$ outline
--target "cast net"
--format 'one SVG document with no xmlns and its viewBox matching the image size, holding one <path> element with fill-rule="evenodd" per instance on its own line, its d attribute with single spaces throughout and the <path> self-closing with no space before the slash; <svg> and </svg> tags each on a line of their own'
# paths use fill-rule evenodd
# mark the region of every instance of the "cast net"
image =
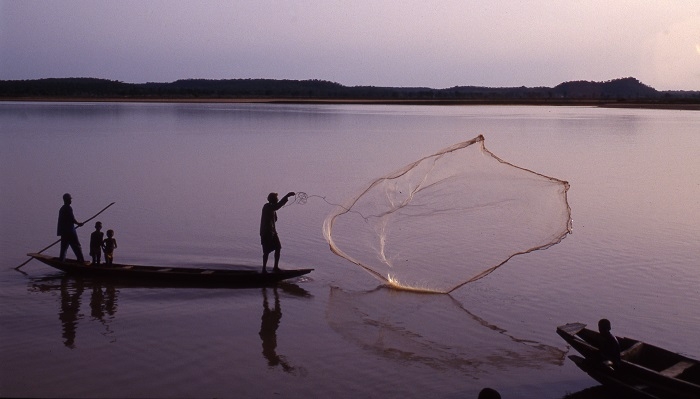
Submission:
<svg viewBox="0 0 700 399">
<path fill-rule="evenodd" d="M 396 288 L 433 292 L 449 292 L 484 277 L 505 263 L 514 256 L 549 247 L 561 241 L 571 230 L 571 212 L 567 199 L 568 183 L 503 161 L 485 148 L 482 135 L 418 160 L 397 171 L 375 180 L 358 194 L 338 206 L 324 221 L 323 231 L 331 251 L 364 269 L 380 280 Z"/>
</svg>

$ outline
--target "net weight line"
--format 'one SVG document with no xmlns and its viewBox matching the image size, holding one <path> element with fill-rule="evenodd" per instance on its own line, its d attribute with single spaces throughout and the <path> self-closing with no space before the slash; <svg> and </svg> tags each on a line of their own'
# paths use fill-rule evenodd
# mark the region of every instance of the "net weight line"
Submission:
<svg viewBox="0 0 700 399">
<path fill-rule="evenodd" d="M 304 192 L 297 192 L 295 196 L 295 197 L 294 203 L 296 203 L 300 205 L 304 205 L 307 203 L 308 199 L 308 194 Z"/>
<path fill-rule="evenodd" d="M 314 194 L 310 195 L 305 192 L 296 192 L 294 197 L 295 197 L 293 201 L 288 202 L 285 206 L 289 206 L 295 204 L 302 205 L 306 205 L 309 198 L 319 198 L 329 205 L 339 207 L 347 211 L 351 211 L 343 206 L 339 204 L 334 203 L 327 200 L 325 196 L 319 195 Z"/>
<path fill-rule="evenodd" d="M 373 216 L 366 216 L 359 212 L 348 208 L 342 205 L 331 202 L 327 200 L 325 196 L 319 195 L 314 194 L 310 195 L 305 192 L 296 192 L 293 201 L 288 202 L 285 206 L 289 206 L 295 204 L 302 205 L 306 205 L 309 198 L 319 198 L 329 205 L 343 209 L 347 212 L 354 213 L 358 215 L 366 221 Z"/>
<path fill-rule="evenodd" d="M 343 206 L 336 204 L 332 203 L 327 200 L 325 196 L 317 195 L 309 195 L 305 192 L 296 192 L 294 198 L 295 199 L 284 206 L 288 206 L 294 204 L 302 205 L 306 205 L 309 198 L 319 198 L 328 204 L 334 206 Z"/>
</svg>

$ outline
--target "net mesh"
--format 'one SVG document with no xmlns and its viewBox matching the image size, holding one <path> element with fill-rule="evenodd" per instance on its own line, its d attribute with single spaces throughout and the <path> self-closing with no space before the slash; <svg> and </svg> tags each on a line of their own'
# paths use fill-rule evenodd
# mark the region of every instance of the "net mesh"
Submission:
<svg viewBox="0 0 700 399">
<path fill-rule="evenodd" d="M 401 169 L 375 180 L 356 195 L 338 206 L 324 221 L 323 231 L 330 248 L 334 253 L 363 268 L 381 281 L 398 288 L 432 292 L 449 292 L 489 274 L 516 255 L 547 248 L 561 241 L 571 230 L 571 212 L 567 200 L 568 183 L 505 162 L 486 149 L 482 135 L 471 140 L 459 143 L 416 161 Z"/>
</svg>

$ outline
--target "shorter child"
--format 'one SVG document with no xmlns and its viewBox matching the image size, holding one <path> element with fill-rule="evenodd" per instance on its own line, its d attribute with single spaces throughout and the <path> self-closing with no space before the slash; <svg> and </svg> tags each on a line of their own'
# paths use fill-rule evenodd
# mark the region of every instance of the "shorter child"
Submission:
<svg viewBox="0 0 700 399">
<path fill-rule="evenodd" d="M 114 231 L 110 229 L 111 230 L 107 230 L 107 238 L 103 240 L 102 246 L 105 256 L 105 261 L 107 265 L 112 265 L 113 261 L 113 251 L 117 248 L 117 244 L 116 239 L 112 236 L 114 236 Z"/>
<path fill-rule="evenodd" d="M 99 265 L 101 262 L 101 251 L 104 235 L 101 231 L 102 223 L 98 221 L 95 224 L 95 232 L 91 233 L 90 240 L 90 254 L 92 258 L 92 265 Z"/>
</svg>

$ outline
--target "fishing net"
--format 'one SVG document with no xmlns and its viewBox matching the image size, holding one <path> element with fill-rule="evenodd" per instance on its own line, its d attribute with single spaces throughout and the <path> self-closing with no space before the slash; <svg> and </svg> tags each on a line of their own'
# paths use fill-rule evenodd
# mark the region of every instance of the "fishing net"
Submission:
<svg viewBox="0 0 700 399">
<path fill-rule="evenodd" d="M 514 256 L 549 247 L 561 241 L 571 230 L 571 213 L 567 200 L 568 183 L 505 162 L 486 149 L 482 135 L 420 159 L 399 170 L 375 180 L 356 195 L 338 206 L 324 221 L 323 232 L 331 250 L 336 254 L 361 267 L 380 280 L 397 288 L 433 292 L 450 292 L 468 283 L 482 278 L 501 266 Z"/>
</svg>

